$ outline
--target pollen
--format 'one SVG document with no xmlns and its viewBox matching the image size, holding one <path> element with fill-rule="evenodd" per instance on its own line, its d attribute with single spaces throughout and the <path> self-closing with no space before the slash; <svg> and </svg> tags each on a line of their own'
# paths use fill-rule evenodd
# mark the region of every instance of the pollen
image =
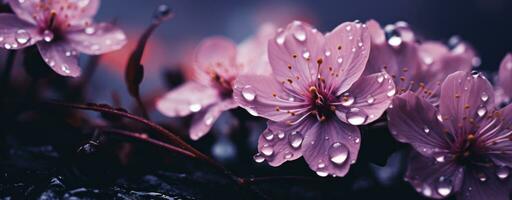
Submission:
<svg viewBox="0 0 512 200">
<path fill-rule="evenodd" d="M 293 66 L 289 65 L 287 66 L 290 71 L 292 68 L 292 67 Z"/>
<path fill-rule="evenodd" d="M 291 85 L 293 82 L 293 80 L 291 79 L 287 79 L 287 80 Z"/>
</svg>

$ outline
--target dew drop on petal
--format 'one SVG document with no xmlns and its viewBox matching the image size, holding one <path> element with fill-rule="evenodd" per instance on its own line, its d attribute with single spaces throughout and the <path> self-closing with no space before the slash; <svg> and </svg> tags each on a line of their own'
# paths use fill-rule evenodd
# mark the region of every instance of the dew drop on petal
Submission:
<svg viewBox="0 0 512 200">
<path fill-rule="evenodd" d="M 294 32 L 294 34 L 293 34 L 295 39 L 302 42 L 306 40 L 306 33 L 302 30 L 296 30 L 298 31 Z"/>
<path fill-rule="evenodd" d="M 353 104 L 355 100 L 355 98 L 348 93 L 345 93 L 342 98 L 341 100 L 341 104 L 344 106 L 349 106 Z"/>
<path fill-rule="evenodd" d="M 53 32 L 52 32 L 49 30 L 45 30 L 43 33 L 43 40 L 47 42 L 51 42 L 54 38 L 54 36 Z"/>
<path fill-rule="evenodd" d="M 248 85 L 243 88 L 241 92 L 244 99 L 248 101 L 252 101 L 256 98 L 256 94 L 253 88 L 253 87 Z"/>
<path fill-rule="evenodd" d="M 285 133 L 282 131 L 278 131 L 277 136 L 279 139 L 283 139 L 285 137 Z"/>
<path fill-rule="evenodd" d="M 384 80 L 384 76 L 381 74 L 379 74 L 378 78 L 377 76 L 377 81 L 378 83 L 382 83 Z"/>
<path fill-rule="evenodd" d="M 350 25 L 345 28 L 347 31 L 350 31 L 352 27 Z"/>
<path fill-rule="evenodd" d="M 96 31 L 96 30 L 94 26 L 88 26 L 86 27 L 85 27 L 84 31 L 85 33 L 90 35 L 95 33 Z"/>
<path fill-rule="evenodd" d="M 68 65 L 63 64 L 61 67 L 62 71 L 69 74 L 71 72 Z"/>
<path fill-rule="evenodd" d="M 424 128 L 424 132 L 427 133 L 431 132 L 430 131 L 430 130 L 426 125 Z"/>
<path fill-rule="evenodd" d="M 205 124 L 208 125 L 212 125 L 214 120 L 213 116 L 212 116 L 209 114 L 206 115 L 204 121 L 205 119 Z"/>
<path fill-rule="evenodd" d="M 338 57 L 337 60 L 338 63 L 342 63 L 343 62 L 343 58 L 342 57 Z"/>
<path fill-rule="evenodd" d="M 12 47 L 9 43 L 5 43 L 4 46 L 4 48 L 8 50 L 12 48 Z"/>
<path fill-rule="evenodd" d="M 336 142 L 329 147 L 328 153 L 330 161 L 331 161 L 336 164 L 340 165 L 344 163 L 347 159 L 349 154 L 349 150 L 348 149 L 343 143 L 337 142 Z"/>
<path fill-rule="evenodd" d="M 347 120 L 350 124 L 355 125 L 361 125 L 365 123 L 368 117 L 368 115 L 363 111 L 357 108 L 351 108 L 346 114 Z"/>
<path fill-rule="evenodd" d="M 298 148 L 302 145 L 303 139 L 303 137 L 301 133 L 297 131 L 293 131 L 289 136 L 288 138 L 290 145 L 294 148 Z"/>
<path fill-rule="evenodd" d="M 450 180 L 443 177 L 442 176 L 439 180 L 439 182 L 437 188 L 437 193 L 442 196 L 445 197 L 449 195 L 452 192 L 453 186 Z"/>
<path fill-rule="evenodd" d="M 487 180 L 487 176 L 483 173 L 478 173 L 480 174 L 477 174 L 478 179 L 482 182 L 485 182 Z"/>
<path fill-rule="evenodd" d="M 276 38 L 276 43 L 280 45 L 283 45 L 285 41 L 286 35 L 284 34 L 282 34 L 277 37 Z"/>
<path fill-rule="evenodd" d="M 443 155 L 438 155 L 440 156 L 435 156 L 436 161 L 439 162 L 444 162 L 445 160 L 445 156 Z"/>
<path fill-rule="evenodd" d="M 367 103 L 370 104 L 374 103 L 375 99 L 375 98 L 371 96 L 367 99 Z"/>
<path fill-rule="evenodd" d="M 388 43 L 390 45 L 394 47 L 397 47 L 401 45 L 402 44 L 402 40 L 401 37 L 397 36 L 393 36 L 389 38 Z"/>
<path fill-rule="evenodd" d="M 254 110 L 250 108 L 246 108 L 247 112 L 252 115 L 255 116 L 259 116 L 259 114 Z"/>
<path fill-rule="evenodd" d="M 477 113 L 479 117 L 483 117 L 486 113 L 487 112 L 485 108 L 486 107 L 482 107 L 478 109 L 477 112 Z"/>
<path fill-rule="evenodd" d="M 327 50 L 326 50 L 324 54 L 326 55 L 324 56 L 330 56 L 331 55 L 331 51 Z"/>
<path fill-rule="evenodd" d="M 321 177 L 325 177 L 328 176 L 328 172 L 322 171 L 316 171 L 316 174 Z"/>
<path fill-rule="evenodd" d="M 310 58 L 310 54 L 309 51 L 305 51 L 305 53 L 304 51 L 302 55 L 304 59 L 309 59 Z"/>
<path fill-rule="evenodd" d="M 15 38 L 18 43 L 22 45 L 26 44 L 30 41 L 31 37 L 29 33 L 25 30 L 23 29 L 21 29 L 17 31 L 15 35 Z"/>
<path fill-rule="evenodd" d="M 201 110 L 202 108 L 201 104 L 194 103 L 189 105 L 189 110 L 192 112 L 197 112 Z"/>
<path fill-rule="evenodd" d="M 498 167 L 496 171 L 496 176 L 497 174 L 498 178 L 502 179 L 506 179 L 509 175 L 510 171 L 508 167 L 504 166 L 500 166 L 502 167 Z"/>
<path fill-rule="evenodd" d="M 268 141 L 270 141 L 274 138 L 274 134 L 270 131 L 267 131 L 263 132 L 263 134 L 264 138 Z"/>
<path fill-rule="evenodd" d="M 481 96 L 481 100 L 484 102 L 486 102 L 488 100 L 489 96 L 488 97 L 487 93 L 483 92 Z"/>
<path fill-rule="evenodd" d="M 391 90 L 387 92 L 387 96 L 390 97 L 394 96 L 396 92 L 396 91 L 394 88 L 392 89 Z"/>
<path fill-rule="evenodd" d="M 427 197 L 430 197 L 432 194 L 432 190 L 428 185 L 424 185 L 424 186 L 421 191 L 422 191 L 422 194 Z"/>
<path fill-rule="evenodd" d="M 273 148 L 267 144 L 266 144 L 261 148 L 261 152 L 266 156 L 271 156 L 274 152 Z"/>
<path fill-rule="evenodd" d="M 258 153 L 254 155 L 253 158 L 255 161 L 255 162 L 260 163 L 261 163 L 266 159 L 259 153 Z"/>
<path fill-rule="evenodd" d="M 289 152 L 288 152 L 284 154 L 284 158 L 287 159 L 291 159 L 293 157 L 293 153 Z"/>
</svg>

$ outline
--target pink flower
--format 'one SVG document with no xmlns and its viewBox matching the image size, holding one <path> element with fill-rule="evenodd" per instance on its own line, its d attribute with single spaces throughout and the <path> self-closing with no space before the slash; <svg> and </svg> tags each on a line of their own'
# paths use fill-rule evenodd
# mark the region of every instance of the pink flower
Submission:
<svg viewBox="0 0 512 200">
<path fill-rule="evenodd" d="M 185 116 L 190 114 L 195 113 L 190 131 L 190 136 L 193 140 L 197 140 L 208 132 L 221 113 L 232 108 L 239 107 L 232 97 L 233 89 L 232 87 L 235 80 L 240 74 L 266 74 L 270 73 L 270 68 L 266 54 L 267 42 L 274 33 L 274 29 L 272 25 L 267 24 L 262 26 L 257 35 L 241 43 L 238 47 L 229 39 L 222 37 L 212 37 L 204 40 L 196 50 L 195 75 L 195 80 L 187 82 L 159 99 L 157 103 L 157 109 L 165 115 L 171 117 Z"/>
<path fill-rule="evenodd" d="M 509 199 L 511 185 L 510 172 L 512 165 L 512 144 L 511 140 L 512 104 L 499 110 L 496 106 L 494 99 L 493 87 L 485 77 L 480 74 L 471 74 L 467 72 L 460 71 L 449 75 L 441 85 L 440 99 L 438 108 L 412 92 L 407 92 L 394 98 L 392 105 L 388 111 L 388 124 L 393 136 L 399 141 L 410 144 L 415 150 L 411 155 L 405 179 L 426 197 L 441 199 L 453 194 L 457 194 L 457 199 L 474 199 L 478 200 L 489 199 Z"/>
<path fill-rule="evenodd" d="M 465 71 L 469 72 L 472 68 L 474 59 L 477 59 L 476 54 L 472 47 L 466 43 L 459 41 L 452 41 L 453 47 L 450 49 L 442 43 L 433 41 L 418 42 L 414 34 L 405 22 L 398 22 L 392 25 L 388 25 L 383 29 L 374 19 L 367 22 L 368 28 L 372 38 L 372 49 L 365 74 L 378 72 L 384 69 L 394 80 L 399 94 L 403 93 L 407 91 L 412 91 L 434 103 L 438 102 L 439 94 L 439 85 L 448 75 L 456 71 Z"/>
<path fill-rule="evenodd" d="M 56 72 L 64 76 L 71 76 L 75 77 L 80 75 L 80 68 L 78 65 L 78 52 L 93 55 L 101 54 L 119 49 L 126 43 L 126 36 L 121 30 L 107 23 L 93 24 L 92 19 L 98 9 L 100 0 L 53 0 L 49 1 L 33 0 L 7 0 L 16 15 L 4 13 L 0 14 L 0 47 L 7 49 L 19 49 L 36 44 L 42 57 L 49 66 Z"/>
<path fill-rule="evenodd" d="M 321 176 L 344 176 L 357 158 L 360 145 L 360 132 L 357 126 L 370 123 L 379 118 L 387 108 L 395 92 L 395 85 L 386 73 L 377 73 L 366 76 L 362 76 L 370 51 L 370 38 L 365 24 L 355 23 L 343 23 L 331 32 L 324 35 L 309 25 L 295 20 L 269 42 L 268 55 L 273 74 L 269 76 L 263 75 L 242 75 L 237 79 L 234 89 L 234 99 L 252 114 L 261 116 L 270 120 L 267 129 L 261 134 L 258 145 L 259 153 L 254 157 L 257 162 L 267 161 L 271 166 L 280 166 L 284 161 L 294 160 L 303 156 L 311 169 Z"/>
<path fill-rule="evenodd" d="M 496 94 L 496 100 L 498 104 L 503 103 L 509 103 L 511 98 L 512 98 L 512 53 L 508 53 L 502 60 L 499 68 L 498 79 Z"/>
</svg>

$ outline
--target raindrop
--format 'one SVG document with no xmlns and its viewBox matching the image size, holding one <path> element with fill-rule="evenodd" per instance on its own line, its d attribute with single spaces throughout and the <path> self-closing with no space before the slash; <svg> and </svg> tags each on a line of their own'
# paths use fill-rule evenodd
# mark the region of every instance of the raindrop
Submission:
<svg viewBox="0 0 512 200">
<path fill-rule="evenodd" d="M 256 94 L 254 90 L 251 86 L 248 85 L 243 88 L 241 92 L 244 99 L 248 101 L 252 101 L 256 98 Z"/>
<path fill-rule="evenodd" d="M 443 155 L 438 155 L 440 156 L 435 156 L 436 161 L 439 162 L 444 162 L 445 160 L 445 156 Z"/>
<path fill-rule="evenodd" d="M 208 125 L 212 125 L 214 120 L 213 116 L 210 115 L 212 114 L 207 114 L 205 117 L 205 124 Z"/>
<path fill-rule="evenodd" d="M 69 68 L 70 67 L 64 64 L 61 66 L 62 71 L 69 74 L 71 72 Z"/>
<path fill-rule="evenodd" d="M 486 113 L 487 112 L 485 108 L 486 107 L 482 107 L 478 109 L 477 112 L 477 113 L 479 117 L 483 117 Z"/>
<path fill-rule="evenodd" d="M 320 171 L 316 171 L 316 174 L 321 177 L 325 177 L 328 176 L 328 172 Z"/>
<path fill-rule="evenodd" d="M 95 33 L 96 31 L 95 27 L 93 26 L 87 26 L 84 30 L 85 33 L 90 35 Z"/>
<path fill-rule="evenodd" d="M 154 14 L 154 18 L 157 20 L 165 20 L 169 19 L 173 16 L 173 12 L 171 8 L 164 4 L 162 4 L 157 7 Z"/>
<path fill-rule="evenodd" d="M 392 89 L 391 90 L 387 92 L 387 96 L 390 97 L 394 96 L 396 92 L 396 91 L 394 88 Z"/>
<path fill-rule="evenodd" d="M 448 196 L 452 191 L 453 187 L 452 183 L 451 183 L 450 179 L 447 179 L 443 177 L 442 176 L 439 180 L 439 182 L 437 188 L 437 193 L 444 197 Z"/>
<path fill-rule="evenodd" d="M 361 125 L 365 123 L 367 119 L 367 114 L 363 111 L 357 108 L 353 108 L 348 112 L 347 111 L 346 116 L 349 123 L 353 125 Z"/>
<path fill-rule="evenodd" d="M 341 104 L 344 106 L 349 106 L 353 104 L 355 100 L 355 98 L 348 93 L 345 93 L 342 98 L 342 100 Z"/>
<path fill-rule="evenodd" d="M 375 98 L 371 96 L 367 99 L 367 103 L 370 104 L 374 103 L 375 99 Z"/>
<path fill-rule="evenodd" d="M 394 47 L 397 47 L 401 45 L 402 44 L 402 40 L 401 37 L 397 36 L 393 36 L 389 38 L 388 43 L 390 45 Z"/>
<path fill-rule="evenodd" d="M 268 141 L 270 141 L 274 138 L 274 134 L 273 133 L 269 131 L 265 131 L 263 134 L 264 138 Z"/>
<path fill-rule="evenodd" d="M 47 42 L 51 42 L 54 38 L 54 36 L 53 32 L 49 31 L 50 30 L 45 30 L 43 33 L 43 40 Z"/>
<path fill-rule="evenodd" d="M 12 46 L 10 44 L 6 43 L 4 44 L 4 48 L 8 50 L 12 48 Z"/>
<path fill-rule="evenodd" d="M 363 43 L 361 42 L 359 42 L 358 45 L 359 47 L 363 47 Z"/>
<path fill-rule="evenodd" d="M 343 164 L 347 159 L 349 154 L 349 151 L 347 147 L 343 144 L 339 142 L 335 142 L 337 143 L 332 144 L 328 151 L 329 157 L 332 162 L 339 165 Z"/>
<path fill-rule="evenodd" d="M 16 32 L 15 37 L 16 40 L 19 44 L 23 45 L 27 43 L 28 43 L 31 38 L 30 34 L 25 30 L 21 29 Z"/>
<path fill-rule="evenodd" d="M 201 110 L 202 108 L 201 104 L 193 103 L 195 104 L 190 104 L 189 106 L 189 110 L 192 112 L 197 112 Z"/>
<path fill-rule="evenodd" d="M 488 100 L 489 96 L 488 97 L 487 93 L 483 92 L 481 96 L 481 100 L 484 102 L 486 102 Z"/>
<path fill-rule="evenodd" d="M 258 153 L 254 155 L 253 158 L 257 163 L 261 163 L 266 159 L 259 153 Z"/>
<path fill-rule="evenodd" d="M 443 122 L 443 118 L 441 114 L 437 114 L 437 117 L 438 121 Z"/>
<path fill-rule="evenodd" d="M 325 52 L 325 56 L 330 56 L 331 55 L 331 51 L 327 50 Z M 0 41 L 1 41 L 1 40 L 0 39 Z"/>
<path fill-rule="evenodd" d="M 261 152 L 266 156 L 271 156 L 274 152 L 272 147 L 267 144 L 266 144 L 262 147 Z"/>
<path fill-rule="evenodd" d="M 350 31 L 352 27 L 351 26 L 347 26 L 346 29 L 348 31 Z"/>
<path fill-rule="evenodd" d="M 293 153 L 289 152 L 287 152 L 286 154 L 285 152 L 284 158 L 287 159 L 291 159 L 293 157 Z"/>
<path fill-rule="evenodd" d="M 276 38 L 276 43 L 280 45 L 283 45 L 285 41 L 285 34 L 282 34 L 277 37 Z"/>
<path fill-rule="evenodd" d="M 303 58 L 308 59 L 310 58 L 310 53 L 307 51 L 306 51 L 302 54 Z"/>
<path fill-rule="evenodd" d="M 289 136 L 288 138 L 290 145 L 294 148 L 298 148 L 302 145 L 303 139 L 303 137 L 301 133 L 297 131 L 293 131 Z"/>
<path fill-rule="evenodd" d="M 427 133 L 431 132 L 430 131 L 430 130 L 426 125 L 424 128 L 424 132 Z"/>
<path fill-rule="evenodd" d="M 354 47 L 350 50 L 353 52 L 357 51 L 356 50 L 356 48 Z"/>
<path fill-rule="evenodd" d="M 303 30 L 299 30 L 294 33 L 294 38 L 297 39 L 297 40 L 302 42 L 306 40 L 306 34 Z"/>
<path fill-rule="evenodd" d="M 425 184 L 422 190 L 422 194 L 427 197 L 430 197 L 432 195 L 432 191 L 430 187 L 426 185 Z"/>
<path fill-rule="evenodd" d="M 338 63 L 342 63 L 343 62 L 343 58 L 342 57 L 338 57 L 337 60 Z"/>
<path fill-rule="evenodd" d="M 277 135 L 279 139 L 283 139 L 285 135 L 285 133 L 281 131 L 278 131 Z"/>
<path fill-rule="evenodd" d="M 247 112 L 252 115 L 255 116 L 259 116 L 259 114 L 254 110 L 250 108 L 246 108 Z"/>
<path fill-rule="evenodd" d="M 481 173 L 477 174 L 478 178 L 481 182 L 485 182 L 487 179 L 486 175 L 484 173 Z"/>
<path fill-rule="evenodd" d="M 377 76 L 377 81 L 378 83 L 382 83 L 384 79 L 384 75 L 383 77 L 380 73 L 378 77 Z"/>
<path fill-rule="evenodd" d="M 496 172 L 496 175 L 499 177 L 497 178 L 504 179 L 508 177 L 510 172 L 509 168 L 505 166 L 502 166 L 498 168 Z"/>
</svg>

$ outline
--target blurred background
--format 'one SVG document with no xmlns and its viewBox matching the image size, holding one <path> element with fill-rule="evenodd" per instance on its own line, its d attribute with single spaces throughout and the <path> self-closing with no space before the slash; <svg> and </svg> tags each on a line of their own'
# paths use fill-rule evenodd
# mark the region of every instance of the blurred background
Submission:
<svg viewBox="0 0 512 200">
<path fill-rule="evenodd" d="M 128 34 L 128 44 L 120 50 L 100 57 L 99 66 L 90 83 L 86 86 L 84 98 L 77 101 L 113 104 L 132 110 L 136 104 L 128 94 L 124 81 L 124 71 L 128 57 L 135 47 L 136 41 L 151 22 L 155 8 L 163 3 L 169 5 L 175 13 L 175 18 L 160 25 L 147 44 L 143 59 L 145 75 L 141 88 L 141 93 L 147 105 L 154 105 L 154 99 L 187 80 L 195 46 L 203 39 L 210 36 L 221 35 L 239 42 L 252 35 L 262 23 L 270 22 L 282 27 L 294 20 L 307 21 L 324 33 L 346 21 L 375 19 L 383 25 L 401 21 L 407 22 L 421 39 L 447 42 L 450 37 L 457 35 L 474 46 L 482 61 L 478 69 L 492 76 L 504 55 L 512 50 L 512 1 L 506 0 L 335 0 L 211 0 L 103 0 L 96 21 L 114 21 Z M 64 113 L 51 109 L 33 117 L 40 109 L 15 117 L 21 123 L 0 128 L 6 134 L 0 140 L 0 181 L 0 199 L 13 194 L 17 197 L 40 199 L 49 191 L 66 199 L 75 196 L 87 199 L 169 199 L 164 196 L 139 191 L 161 192 L 179 199 L 204 199 L 220 198 L 233 199 L 258 198 L 262 196 L 247 196 L 222 180 L 222 176 L 208 171 L 204 166 L 144 145 L 131 146 L 124 141 L 108 141 L 92 154 L 76 156 L 77 148 L 86 146 L 94 131 Z M 361 199 L 387 198 L 422 199 L 415 189 L 402 180 L 408 149 L 406 145 L 400 144 L 391 138 L 386 128 L 362 127 L 363 140 L 358 160 L 345 178 L 319 178 L 307 166 L 303 159 L 288 162 L 277 168 L 253 161 L 258 136 L 265 127 L 265 121 L 251 116 L 240 108 L 222 115 L 209 135 L 198 141 L 189 141 L 193 146 L 217 159 L 239 176 L 250 177 L 295 176 L 299 178 L 266 181 L 253 186 L 272 199 Z M 191 118 L 166 118 L 150 107 L 152 119 L 185 137 Z M 13 78 L 21 83 L 25 73 L 22 67 L 14 67 Z M 85 118 L 95 123 L 104 123 L 97 114 L 87 113 Z M 55 91 L 48 92 L 50 97 L 62 88 L 56 87 Z M 61 84 L 65 78 L 57 77 L 56 84 Z M 82 56 L 82 67 L 87 63 L 87 57 Z M 0 50 L 1 59 L 6 51 Z M 130 127 L 131 128 L 143 130 L 140 126 Z M 0 121 L 10 118 L 7 114 Z M 112 120 L 104 116 L 104 121 Z"/>
</svg>

